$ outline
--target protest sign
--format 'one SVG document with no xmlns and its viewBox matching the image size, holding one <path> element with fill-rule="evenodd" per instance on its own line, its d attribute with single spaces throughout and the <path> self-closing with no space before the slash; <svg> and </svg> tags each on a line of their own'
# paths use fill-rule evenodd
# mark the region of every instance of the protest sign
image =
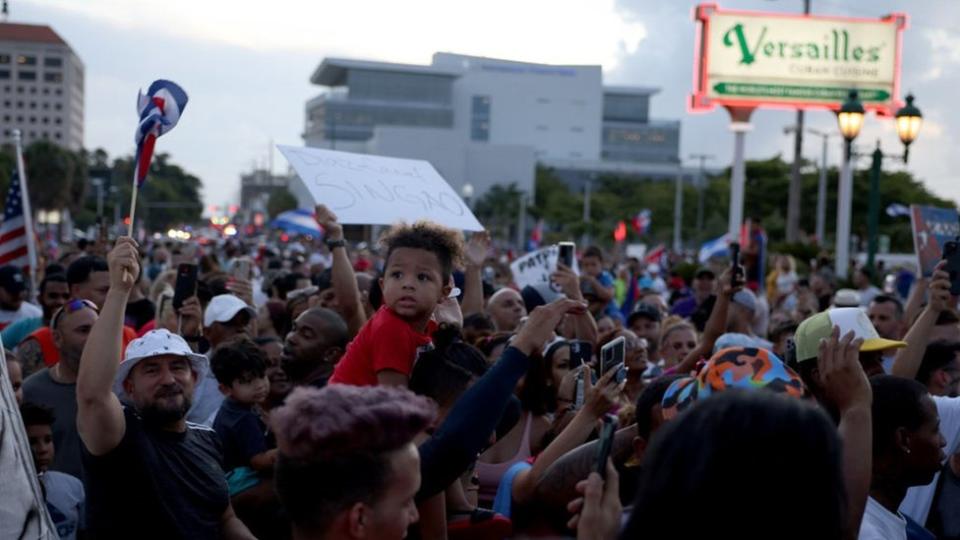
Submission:
<svg viewBox="0 0 960 540">
<path fill-rule="evenodd" d="M 957 237 L 960 233 L 960 222 L 958 222 L 958 213 L 956 209 L 911 205 L 910 212 L 915 251 L 917 255 L 919 269 L 924 277 L 932 276 L 934 268 L 942 257 L 942 247 L 944 243 Z"/>
<path fill-rule="evenodd" d="M 521 289 L 526 286 L 534 286 L 551 283 L 550 276 L 556 269 L 559 253 L 558 245 L 551 245 L 527 254 L 514 260 L 510 266 L 516 285 Z M 574 258 L 573 271 L 579 274 L 578 263 Z"/>
<path fill-rule="evenodd" d="M 386 157 L 310 148 L 282 146 L 277 147 L 295 170 L 316 202 L 324 204 L 337 214 L 339 222 L 345 224 L 377 224 L 390 225 L 402 221 L 429 220 L 453 228 L 478 232 L 484 228 L 453 189 L 427 161 Z"/>
</svg>

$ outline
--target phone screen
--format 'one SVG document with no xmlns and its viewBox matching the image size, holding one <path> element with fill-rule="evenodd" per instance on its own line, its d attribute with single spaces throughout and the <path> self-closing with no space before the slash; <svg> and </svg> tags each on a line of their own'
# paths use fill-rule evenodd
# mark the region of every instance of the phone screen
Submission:
<svg viewBox="0 0 960 540">
<path fill-rule="evenodd" d="M 951 283 L 950 294 L 956 296 L 960 296 L 960 240 L 953 240 L 944 243 L 943 252 L 943 257 L 947 262 L 945 269 L 949 274 Z"/>
<path fill-rule="evenodd" d="M 730 243 L 731 263 L 733 270 L 731 274 L 732 285 L 736 285 L 742 278 L 742 273 L 740 265 L 740 244 L 736 242 Z"/>
<path fill-rule="evenodd" d="M 578 340 L 570 341 L 570 369 L 574 369 L 590 362 L 592 358 L 592 343 L 588 341 Z"/>
<path fill-rule="evenodd" d="M 573 263 L 575 247 L 575 244 L 571 242 L 560 242 L 558 245 L 559 251 L 558 258 L 558 262 L 563 264 L 568 268 L 573 268 Z"/>
<path fill-rule="evenodd" d="M 183 302 L 196 294 L 198 269 L 197 264 L 181 263 L 178 267 L 175 287 L 174 291 L 173 304 L 174 309 L 179 310 L 182 306 Z"/>
</svg>

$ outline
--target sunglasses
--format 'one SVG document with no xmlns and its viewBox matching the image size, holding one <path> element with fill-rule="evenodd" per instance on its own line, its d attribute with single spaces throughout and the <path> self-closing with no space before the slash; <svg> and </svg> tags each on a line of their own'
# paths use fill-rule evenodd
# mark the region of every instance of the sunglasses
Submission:
<svg viewBox="0 0 960 540">
<path fill-rule="evenodd" d="M 93 302 L 85 299 L 73 299 L 68 301 L 55 312 L 51 319 L 50 328 L 52 329 L 56 329 L 59 320 L 64 313 L 71 314 L 85 308 L 91 309 L 98 314 L 99 310 Z"/>
</svg>

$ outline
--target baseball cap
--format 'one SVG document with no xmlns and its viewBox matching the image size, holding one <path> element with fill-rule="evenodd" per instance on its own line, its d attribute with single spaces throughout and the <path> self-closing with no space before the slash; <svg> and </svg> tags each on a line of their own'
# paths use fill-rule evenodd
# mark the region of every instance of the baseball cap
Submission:
<svg viewBox="0 0 960 540">
<path fill-rule="evenodd" d="M 204 314 L 204 327 L 209 327 L 216 322 L 224 323 L 231 321 L 240 311 L 246 311 L 251 318 L 256 317 L 256 311 L 239 298 L 231 294 L 222 294 L 213 297 L 207 307 Z"/>
<path fill-rule="evenodd" d="M 713 394 L 731 389 L 751 390 L 762 389 L 799 398 L 804 397 L 807 392 L 800 376 L 771 351 L 760 348 L 733 347 L 721 350 L 714 354 L 695 377 L 684 377 L 671 383 L 664 395 L 661 403 L 663 418 L 668 421 L 698 401 L 707 398 Z"/>
<path fill-rule="evenodd" d="M 8 265 L 0 267 L 0 287 L 12 294 L 16 294 L 26 289 L 26 283 L 22 271 L 16 267 L 11 265 Z"/>
<path fill-rule="evenodd" d="M 794 336 L 797 352 L 797 361 L 802 362 L 817 358 L 820 340 L 830 338 L 833 326 L 838 326 L 842 336 L 852 331 L 855 337 L 864 339 L 860 352 L 869 352 L 906 347 L 906 342 L 881 338 L 863 310 L 858 307 L 847 307 L 843 308 L 834 308 L 809 317 L 800 324 Z"/>
<path fill-rule="evenodd" d="M 136 364 L 145 359 L 163 355 L 171 355 L 189 358 L 192 370 L 201 375 L 206 373 L 208 362 L 206 356 L 193 352 L 183 338 L 164 329 L 156 329 L 148 332 L 141 337 L 133 341 L 127 346 L 124 358 L 120 363 L 113 384 L 113 392 L 124 402 L 128 398 L 123 388 L 123 384 Z"/>
<path fill-rule="evenodd" d="M 757 298 L 753 292 L 747 289 L 742 289 L 733 295 L 732 301 L 752 311 L 756 311 Z"/>
<path fill-rule="evenodd" d="M 662 318 L 661 311 L 654 305 L 647 303 L 638 303 L 630 315 L 627 320 L 627 325 L 630 326 L 633 322 L 635 320 L 640 317 L 645 317 L 655 322 L 660 322 Z"/>
</svg>

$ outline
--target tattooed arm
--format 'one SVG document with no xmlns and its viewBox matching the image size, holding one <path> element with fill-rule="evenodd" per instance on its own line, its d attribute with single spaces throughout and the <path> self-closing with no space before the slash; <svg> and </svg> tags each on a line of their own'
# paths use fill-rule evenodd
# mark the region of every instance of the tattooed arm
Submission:
<svg viewBox="0 0 960 540">
<path fill-rule="evenodd" d="M 20 343 L 16 350 L 16 356 L 21 364 L 24 378 L 44 368 L 45 366 L 43 358 L 42 350 L 38 341 L 34 338 L 29 337 Z"/>
</svg>

